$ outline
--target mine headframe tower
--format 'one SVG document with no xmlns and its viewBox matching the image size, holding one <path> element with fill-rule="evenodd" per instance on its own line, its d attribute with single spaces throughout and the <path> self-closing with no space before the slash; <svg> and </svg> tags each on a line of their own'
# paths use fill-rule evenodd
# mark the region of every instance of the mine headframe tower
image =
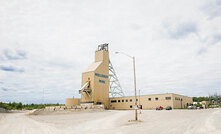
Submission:
<svg viewBox="0 0 221 134">
<path fill-rule="evenodd" d="M 110 60 L 109 61 L 109 96 L 114 97 L 123 97 L 125 96 L 121 86 L 118 78 L 112 64 Z"/>
<path fill-rule="evenodd" d="M 113 66 L 110 61 L 109 56 L 108 43 L 99 45 L 97 51 L 95 51 L 95 60 L 82 74 L 82 88 L 78 91 L 81 95 L 81 103 L 83 103 L 104 104 L 104 105 L 107 109 L 109 105 L 109 97 L 115 97 L 124 96 L 124 94 L 120 84 L 119 80 L 113 67 Z"/>
</svg>

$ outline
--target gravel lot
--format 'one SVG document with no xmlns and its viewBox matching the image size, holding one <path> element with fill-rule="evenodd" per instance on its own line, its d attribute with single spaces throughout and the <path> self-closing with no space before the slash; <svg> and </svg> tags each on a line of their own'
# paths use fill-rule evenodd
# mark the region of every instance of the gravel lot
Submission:
<svg viewBox="0 0 221 134">
<path fill-rule="evenodd" d="M 16 113 L 0 114 L 0 133 L 3 134 L 70 134 L 125 134 L 135 134 L 133 133 L 142 134 L 196 134 L 221 134 L 221 109 L 208 109 L 204 110 L 177 110 L 167 111 L 143 110 L 141 115 L 139 115 L 141 122 L 128 122 L 128 120 L 133 120 L 134 116 L 134 111 L 109 110 L 101 112 L 78 112 L 65 114 L 36 115 L 29 116 L 28 112 L 22 113 Z"/>
</svg>

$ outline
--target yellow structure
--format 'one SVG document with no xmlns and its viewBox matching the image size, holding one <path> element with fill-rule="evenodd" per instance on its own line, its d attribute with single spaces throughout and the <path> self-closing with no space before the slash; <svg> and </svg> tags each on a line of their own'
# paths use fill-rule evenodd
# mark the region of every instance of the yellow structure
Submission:
<svg viewBox="0 0 221 134">
<path fill-rule="evenodd" d="M 80 105 L 80 99 L 71 98 L 67 98 L 69 99 L 66 99 L 65 105 L 68 106 L 73 106 Z"/>
<path fill-rule="evenodd" d="M 166 106 L 170 106 L 174 109 L 179 108 L 185 108 L 193 103 L 192 100 L 193 99 L 189 97 L 176 94 L 171 93 L 169 94 L 165 94 L 147 95 L 137 96 L 137 103 L 140 107 L 142 109 L 155 109 L 156 107 L 161 106 L 164 108 L 168 107 Z M 135 99 L 135 97 L 133 96 L 130 96 L 126 97 L 122 97 L 110 98 L 110 109 L 134 109 Z"/>
<path fill-rule="evenodd" d="M 203 108 L 205 109 L 206 107 L 207 109 L 210 102 L 208 101 L 202 101 L 201 103 Z"/>
<path fill-rule="evenodd" d="M 105 47 L 105 45 L 99 46 L 97 51 L 95 53 L 95 62 L 92 63 L 82 74 L 82 87 L 83 87 L 80 91 L 82 96 L 81 97 L 81 103 L 87 103 L 100 104 L 104 104 L 104 107 L 107 108 L 109 107 L 109 55 L 107 43 Z M 85 83 L 88 86 L 84 87 Z"/>
<path fill-rule="evenodd" d="M 134 96 L 128 97 L 119 97 L 109 98 L 109 59 L 108 44 L 103 44 L 98 46 L 98 50 L 95 53 L 95 60 L 82 74 L 82 87 L 79 91 L 80 94 L 81 92 L 81 99 L 66 99 L 66 106 L 72 106 L 82 104 L 103 104 L 105 109 L 134 109 L 135 101 Z M 174 94 L 161 94 L 157 95 L 150 95 L 138 96 L 137 98 L 138 103 L 142 108 L 143 109 L 154 109 L 158 106 L 160 106 L 165 107 L 170 106 L 173 108 L 184 108 L 193 103 L 192 98 L 180 95 Z"/>
</svg>

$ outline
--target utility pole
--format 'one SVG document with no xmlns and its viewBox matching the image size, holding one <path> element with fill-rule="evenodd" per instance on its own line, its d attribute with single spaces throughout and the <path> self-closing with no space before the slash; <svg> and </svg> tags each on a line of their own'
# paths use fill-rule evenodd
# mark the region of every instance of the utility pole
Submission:
<svg viewBox="0 0 221 134">
<path fill-rule="evenodd" d="M 135 57 L 133 57 L 133 64 L 134 78 L 134 86 L 135 100 L 135 120 L 139 120 L 137 118 L 137 107 L 138 109 L 137 102 L 136 89 L 136 79 L 135 66 Z"/>
<path fill-rule="evenodd" d="M 140 99 L 140 88 L 139 90 L 139 114 L 141 114 L 141 110 Z"/>
<path fill-rule="evenodd" d="M 134 108 L 135 110 L 135 120 L 138 120 L 137 115 L 137 108 L 138 110 L 137 101 L 136 88 L 136 79 L 135 66 L 135 59 L 134 55 L 133 57 L 125 53 L 121 52 L 115 52 L 116 54 L 120 53 L 124 55 L 125 55 L 133 60 L 133 66 L 134 80 L 134 90 L 135 104 Z"/>
</svg>

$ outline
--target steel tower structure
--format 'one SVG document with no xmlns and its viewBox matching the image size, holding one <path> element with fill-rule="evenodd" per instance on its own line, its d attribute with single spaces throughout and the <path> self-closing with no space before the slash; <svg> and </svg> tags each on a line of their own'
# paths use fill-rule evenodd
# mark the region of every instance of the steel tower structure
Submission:
<svg viewBox="0 0 221 134">
<path fill-rule="evenodd" d="M 119 96 L 123 97 L 125 96 L 121 86 L 118 78 L 112 64 L 110 60 L 109 61 L 109 96 L 112 97 L 121 97 Z"/>
</svg>

